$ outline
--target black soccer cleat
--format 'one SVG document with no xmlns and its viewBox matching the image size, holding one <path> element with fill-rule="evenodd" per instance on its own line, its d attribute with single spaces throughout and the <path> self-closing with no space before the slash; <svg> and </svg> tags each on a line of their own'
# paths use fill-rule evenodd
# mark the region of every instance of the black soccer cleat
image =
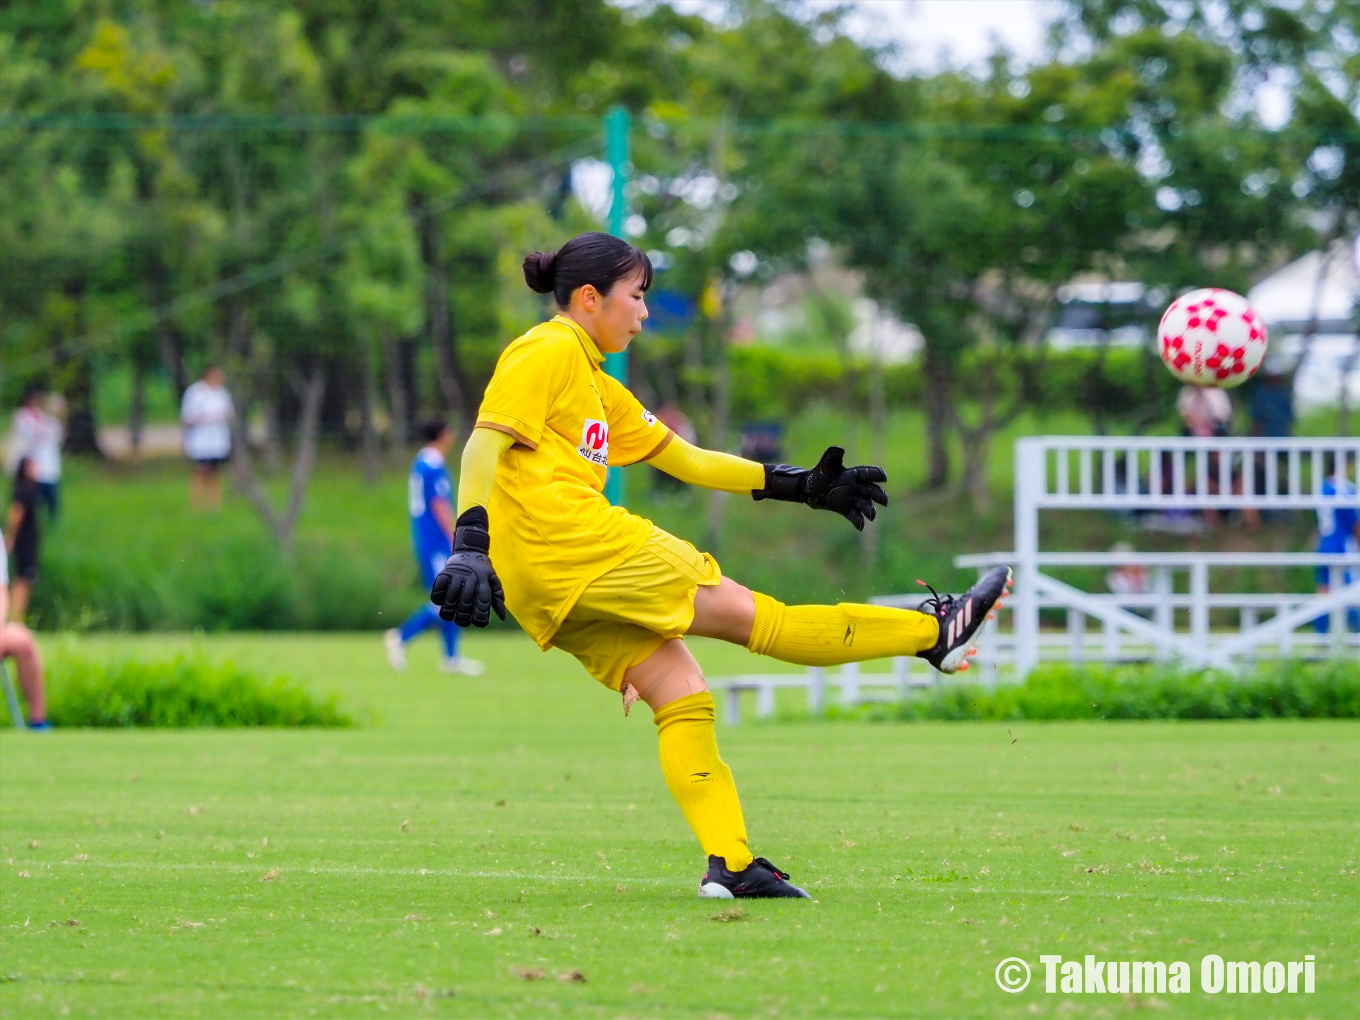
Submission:
<svg viewBox="0 0 1360 1020">
<path fill-rule="evenodd" d="M 744 871 L 734 873 L 728 870 L 724 858 L 710 855 L 707 870 L 699 886 L 698 895 L 702 898 L 734 899 L 739 898 L 812 898 L 806 891 L 787 882 L 789 875 L 781 871 L 766 859 L 757 857 Z"/>
<path fill-rule="evenodd" d="M 1011 569 L 1003 566 L 992 569 L 976 584 L 961 596 L 940 595 L 931 587 L 932 596 L 921 603 L 920 612 L 933 614 L 939 622 L 939 639 L 933 647 L 917 654 L 941 672 L 951 674 L 968 668 L 968 658 L 977 651 L 969 644 L 977 631 L 1009 593 L 1012 577 Z"/>
</svg>

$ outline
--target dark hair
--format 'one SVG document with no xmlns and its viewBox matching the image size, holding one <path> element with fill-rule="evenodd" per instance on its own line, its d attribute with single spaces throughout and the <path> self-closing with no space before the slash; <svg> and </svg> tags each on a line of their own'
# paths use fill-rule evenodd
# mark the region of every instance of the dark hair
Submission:
<svg viewBox="0 0 1360 1020">
<path fill-rule="evenodd" d="M 442 418 L 431 418 L 423 422 L 420 426 L 420 435 L 427 444 L 436 441 L 449 427 Z"/>
<path fill-rule="evenodd" d="M 21 456 L 17 462 L 13 480 L 14 486 L 14 490 L 17 494 L 26 481 L 26 470 L 33 462 L 32 458 L 27 456 Z"/>
<path fill-rule="evenodd" d="M 33 382 L 26 385 L 23 389 L 21 399 L 21 404 L 26 405 L 36 396 L 42 395 L 45 391 L 43 385 Z"/>
<path fill-rule="evenodd" d="M 524 278 L 529 287 L 537 293 L 552 293 L 559 307 L 565 308 L 569 306 L 572 293 L 581 286 L 591 284 L 603 295 L 607 295 L 615 283 L 641 269 L 643 277 L 642 290 L 647 290 L 652 283 L 653 267 L 646 253 L 623 240 L 603 232 L 587 232 L 572 238 L 557 252 L 534 252 L 525 258 L 523 265 Z"/>
</svg>

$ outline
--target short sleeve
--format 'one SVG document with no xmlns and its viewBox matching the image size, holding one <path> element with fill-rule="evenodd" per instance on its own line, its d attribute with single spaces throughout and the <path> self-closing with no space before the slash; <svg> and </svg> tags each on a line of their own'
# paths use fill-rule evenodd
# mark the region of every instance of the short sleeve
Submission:
<svg viewBox="0 0 1360 1020">
<path fill-rule="evenodd" d="M 670 430 L 645 408 L 627 388 L 604 372 L 599 372 L 597 382 L 609 425 L 609 461 L 611 465 L 624 466 L 642 461 L 653 455 L 670 434 Z"/>
<path fill-rule="evenodd" d="M 579 345 L 573 336 L 561 338 L 544 338 L 512 345 L 502 356 L 486 389 L 477 417 L 477 424 L 509 431 L 519 441 L 532 448 L 537 446 L 542 439 L 550 406 L 559 393 L 571 357 L 579 354 Z"/>
</svg>

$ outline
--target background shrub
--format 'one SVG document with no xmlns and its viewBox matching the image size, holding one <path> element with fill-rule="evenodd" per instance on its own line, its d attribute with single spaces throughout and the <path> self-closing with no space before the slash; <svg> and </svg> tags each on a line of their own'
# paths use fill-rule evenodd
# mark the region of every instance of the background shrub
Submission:
<svg viewBox="0 0 1360 1020">
<path fill-rule="evenodd" d="M 1023 684 L 1002 684 L 992 688 L 977 685 L 949 683 L 897 703 L 871 705 L 848 711 L 833 709 L 832 716 L 887 720 L 1101 720 L 1312 718 L 1360 718 L 1360 663 L 1350 661 L 1302 662 L 1283 660 L 1262 665 L 1249 675 L 1237 676 L 1210 670 L 1188 671 L 1172 666 L 1125 666 L 1111 668 L 1049 664 L 1037 668 Z"/>
<path fill-rule="evenodd" d="M 125 657 L 103 661 L 59 653 L 48 664 L 48 718 L 57 727 L 349 727 L 354 720 L 340 709 L 334 697 L 319 699 L 281 676 L 265 678 L 231 663 L 212 663 L 199 654 L 180 655 L 172 659 L 148 661 Z M 0 724 L 13 725 L 7 711 L 0 707 Z"/>
</svg>

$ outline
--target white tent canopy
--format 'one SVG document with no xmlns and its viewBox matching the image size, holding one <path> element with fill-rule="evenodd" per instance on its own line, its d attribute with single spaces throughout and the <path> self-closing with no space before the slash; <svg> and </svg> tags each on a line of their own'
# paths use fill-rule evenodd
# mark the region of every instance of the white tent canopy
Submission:
<svg viewBox="0 0 1360 1020">
<path fill-rule="evenodd" d="M 1248 294 L 1248 301 L 1268 326 L 1270 345 L 1265 371 L 1286 371 L 1297 365 L 1294 380 L 1294 398 L 1300 409 L 1338 404 L 1344 386 L 1351 406 L 1360 405 L 1360 339 L 1356 333 L 1356 317 L 1360 300 L 1360 237 L 1352 242 L 1338 242 L 1328 252 L 1312 251 L 1258 283 Z"/>
<path fill-rule="evenodd" d="M 1355 242 L 1337 242 L 1327 254 L 1321 251 L 1310 252 L 1262 280 L 1246 295 L 1249 302 L 1271 331 L 1294 332 L 1304 329 L 1316 318 L 1319 332 L 1352 332 L 1355 308 L 1360 299 L 1360 268 L 1357 264 L 1357 248 L 1360 242 L 1358 237 Z"/>
</svg>

